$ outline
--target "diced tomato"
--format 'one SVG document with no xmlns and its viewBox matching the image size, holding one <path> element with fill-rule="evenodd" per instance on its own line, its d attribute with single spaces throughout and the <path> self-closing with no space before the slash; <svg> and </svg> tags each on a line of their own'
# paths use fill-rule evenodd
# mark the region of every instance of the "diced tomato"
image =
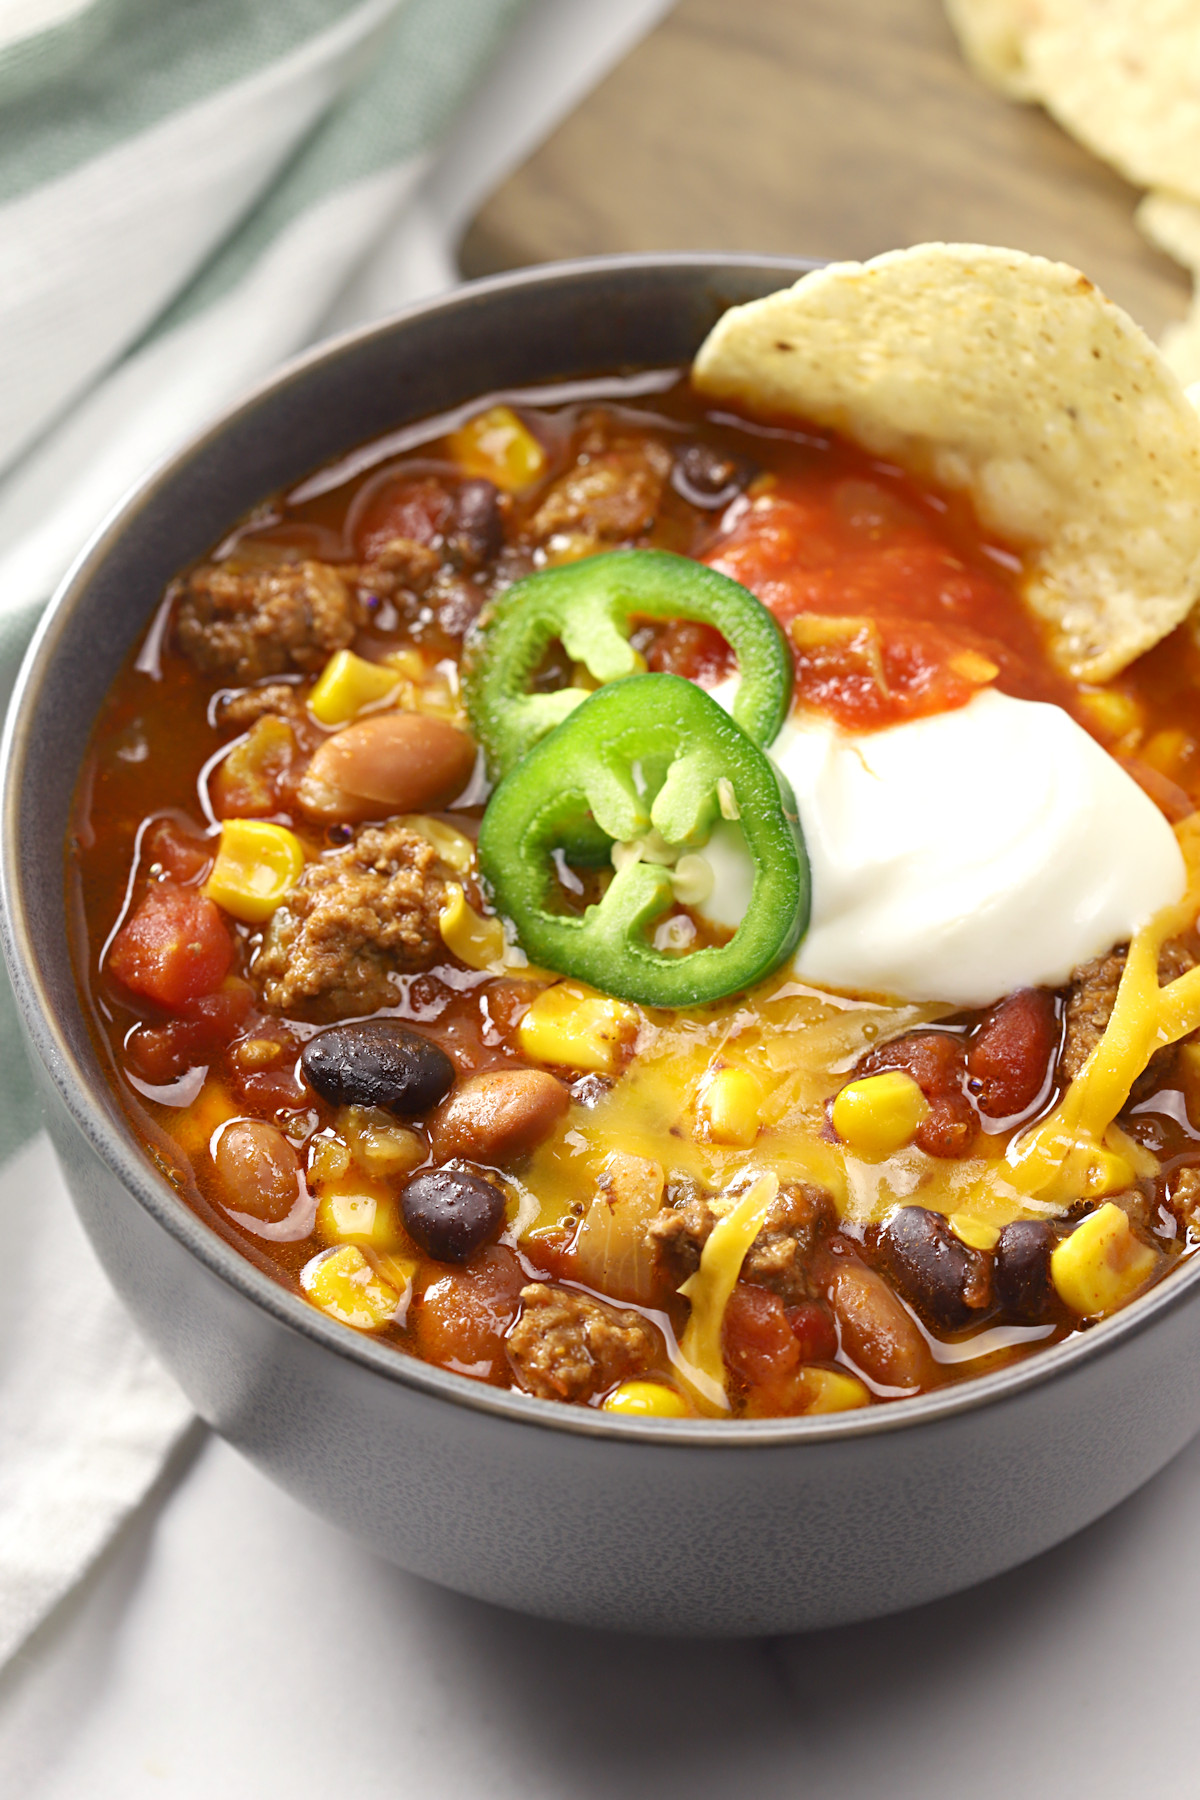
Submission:
<svg viewBox="0 0 1200 1800">
<path fill-rule="evenodd" d="M 800 1359 L 804 1363 L 832 1361 L 837 1351 L 836 1329 L 829 1311 L 818 1302 L 805 1302 L 787 1309 L 787 1320 L 799 1347 Z"/>
<path fill-rule="evenodd" d="M 126 1055 L 134 1073 L 151 1084 L 162 1085 L 175 1080 L 189 1068 L 208 1062 L 229 1043 L 244 1021 L 254 997 L 250 984 L 236 977 L 228 977 L 216 992 L 186 1003 L 182 1015 L 160 1026 L 141 1025 L 126 1041 Z"/>
<path fill-rule="evenodd" d="M 189 1002 L 217 991 L 229 971 L 235 953 L 232 939 L 217 906 L 198 891 L 170 881 L 153 884 L 115 938 L 108 959 L 109 972 L 134 993 L 178 1013 Z"/>
<path fill-rule="evenodd" d="M 712 627 L 697 621 L 680 619 L 666 622 L 655 630 L 644 652 L 647 669 L 652 672 L 672 673 L 707 686 L 713 686 L 734 670 L 735 660 L 725 639 Z"/>
<path fill-rule="evenodd" d="M 704 561 L 750 588 L 785 626 L 805 614 L 813 621 L 793 645 L 798 696 L 853 729 L 871 729 L 961 706 L 987 681 L 986 663 L 995 665 L 997 685 L 1022 697 L 1063 700 L 1065 692 L 1050 667 L 1033 622 L 1018 607 L 1000 575 L 968 564 L 936 536 L 918 508 L 880 484 L 843 476 L 781 480 L 766 492 L 733 504 L 725 533 L 708 552 Z M 860 622 L 861 630 L 819 630 L 823 620 Z"/>
<path fill-rule="evenodd" d="M 367 498 L 353 521 L 353 535 L 356 552 L 366 561 L 377 555 L 391 539 L 402 538 L 429 547 L 442 535 L 451 518 L 452 500 L 445 487 L 433 478 L 385 479 Z"/>
<path fill-rule="evenodd" d="M 794 1375 L 801 1361 L 801 1350 L 780 1298 L 773 1292 L 753 1284 L 738 1281 L 727 1304 L 723 1325 L 723 1345 L 725 1360 L 731 1371 L 751 1392 L 785 1406 Z"/>
<path fill-rule="evenodd" d="M 196 884 L 206 876 L 214 859 L 214 844 L 181 820 L 168 816 L 158 820 L 147 829 L 142 845 L 143 864 L 152 866 L 157 864 L 171 880 L 183 884 Z"/>
<path fill-rule="evenodd" d="M 886 1069 L 901 1069 L 912 1075 L 932 1110 L 916 1131 L 914 1142 L 930 1156 L 954 1157 L 966 1154 L 974 1138 L 977 1123 L 966 1090 L 966 1042 L 962 1037 L 943 1031 L 910 1032 L 872 1052 L 859 1063 L 857 1073 L 868 1076 Z"/>
<path fill-rule="evenodd" d="M 1022 989 L 1010 995 L 992 1009 L 982 1023 L 971 1044 L 966 1063 L 969 1085 L 981 1113 L 1000 1120 L 1024 1113 L 1037 1101 L 1047 1080 L 1050 1062 L 1058 1049 L 1061 1027 L 1053 995 L 1046 989 Z"/>
</svg>

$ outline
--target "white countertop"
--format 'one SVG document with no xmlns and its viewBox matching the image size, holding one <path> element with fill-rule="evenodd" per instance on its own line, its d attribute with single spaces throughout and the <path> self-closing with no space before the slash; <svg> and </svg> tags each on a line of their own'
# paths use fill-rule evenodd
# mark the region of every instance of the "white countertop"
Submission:
<svg viewBox="0 0 1200 1800">
<path fill-rule="evenodd" d="M 1200 1786 L 1191 1729 L 1200 1646 L 1200 1440 L 1127 1504 L 1056 1552 L 972 1592 L 890 1620 L 805 1637 L 703 1643 L 618 1637 L 532 1621 L 444 1592 L 384 1564 L 280 1494 L 217 1439 L 198 1435 L 177 1462 L 164 1496 L 112 1548 L 97 1571 L 0 1678 L 0 1792 L 27 1800 L 310 1800 L 436 1795 L 438 1800 L 612 1800 L 801 1796 L 810 1800 L 1004 1800 L 1053 1792 L 1106 1800 L 1138 1795 L 1194 1800 Z"/>
</svg>

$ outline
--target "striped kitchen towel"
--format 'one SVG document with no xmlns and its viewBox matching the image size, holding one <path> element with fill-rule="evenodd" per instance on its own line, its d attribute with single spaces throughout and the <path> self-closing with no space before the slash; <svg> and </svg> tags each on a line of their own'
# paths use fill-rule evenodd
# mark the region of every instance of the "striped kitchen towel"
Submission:
<svg viewBox="0 0 1200 1800">
<path fill-rule="evenodd" d="M 514 22 L 522 0 L 0 0 L 0 705 L 40 608 L 87 537 L 132 481 L 256 378 L 328 329 L 403 215 L 449 121 Z M 7 983 L 0 974 L 0 1233 L 7 1271 L 0 1320 L 0 1661 L 13 1652 L 87 1566 L 152 1481 L 192 1415 L 184 1397 L 143 1348 L 106 1285 L 72 1215 L 44 1136 L 32 1138 L 39 1119 Z"/>
</svg>

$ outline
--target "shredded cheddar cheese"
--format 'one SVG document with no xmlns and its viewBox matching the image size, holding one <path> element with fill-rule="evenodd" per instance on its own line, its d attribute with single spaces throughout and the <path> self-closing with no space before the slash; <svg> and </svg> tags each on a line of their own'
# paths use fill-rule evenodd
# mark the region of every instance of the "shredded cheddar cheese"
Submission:
<svg viewBox="0 0 1200 1800">
<path fill-rule="evenodd" d="M 1160 988 L 1157 970 L 1162 944 L 1192 923 L 1200 909 L 1200 818 L 1193 814 L 1176 829 L 1188 871 L 1188 888 L 1182 900 L 1160 911 L 1133 936 L 1110 1020 L 1102 1038 L 1052 1114 L 1010 1146 L 1004 1178 L 1020 1193 L 1062 1205 L 1106 1191 L 1097 1180 L 1106 1156 L 1127 1159 L 1129 1140 L 1114 1130 L 1114 1122 L 1135 1083 L 1155 1052 L 1200 1027 L 1200 966 Z"/>
<path fill-rule="evenodd" d="M 723 1317 L 746 1254 L 761 1229 L 780 1187 L 778 1176 L 769 1172 L 758 1177 L 728 1213 L 718 1221 L 703 1247 L 699 1269 L 677 1290 L 691 1302 L 691 1315 L 680 1345 L 678 1369 L 681 1376 L 706 1407 L 728 1413 L 722 1340 Z"/>
</svg>

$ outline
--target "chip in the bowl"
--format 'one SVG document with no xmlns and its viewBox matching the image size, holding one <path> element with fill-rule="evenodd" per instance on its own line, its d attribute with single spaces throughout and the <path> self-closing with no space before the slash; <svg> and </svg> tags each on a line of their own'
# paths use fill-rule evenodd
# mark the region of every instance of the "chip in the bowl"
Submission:
<svg viewBox="0 0 1200 1800">
<path fill-rule="evenodd" d="M 1105 681 L 1169 632 L 1190 610 L 1200 591 L 1200 419 L 1157 349 L 1134 322 L 1075 269 L 1037 257 L 984 246 L 934 244 L 814 271 L 788 290 L 726 312 L 700 350 L 693 373 L 698 390 L 758 414 L 798 417 L 841 432 L 862 446 L 969 498 L 982 525 L 1022 552 L 1027 570 L 1026 600 L 1048 627 L 1054 659 L 1074 679 Z"/>
</svg>

